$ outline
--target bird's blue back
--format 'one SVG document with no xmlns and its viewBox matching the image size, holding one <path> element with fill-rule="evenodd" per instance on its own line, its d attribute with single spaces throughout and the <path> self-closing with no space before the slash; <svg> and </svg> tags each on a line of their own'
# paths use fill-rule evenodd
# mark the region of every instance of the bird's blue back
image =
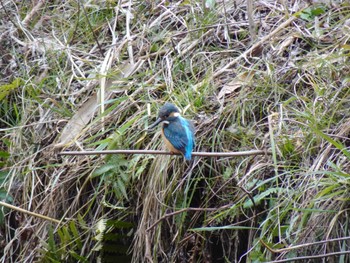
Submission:
<svg viewBox="0 0 350 263">
<path fill-rule="evenodd" d="M 163 126 L 164 135 L 167 139 L 177 150 L 181 151 L 184 155 L 186 160 L 191 160 L 192 153 L 194 146 L 194 128 L 191 122 L 185 119 L 180 116 L 179 115 L 176 119 L 168 124 Z"/>
</svg>

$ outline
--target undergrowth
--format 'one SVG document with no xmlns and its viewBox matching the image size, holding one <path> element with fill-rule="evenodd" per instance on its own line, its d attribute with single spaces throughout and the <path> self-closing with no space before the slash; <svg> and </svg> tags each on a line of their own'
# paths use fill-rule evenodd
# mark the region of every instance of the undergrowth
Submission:
<svg viewBox="0 0 350 263">
<path fill-rule="evenodd" d="M 305 1 L 189 1 L 30 1 L 1 1 L 0 44 L 0 137 L 0 201 L 12 204 L 12 208 L 0 206 L 0 262 L 279 262 L 316 258 L 333 262 L 349 262 L 349 216 L 350 118 L 349 59 L 350 5 L 344 1 L 318 1 L 307 6 Z M 159 108 L 167 101 L 177 104 L 186 118 L 193 120 L 196 128 L 196 151 L 223 152 L 259 149 L 266 151 L 266 155 L 233 157 L 195 157 L 187 163 L 179 156 L 139 155 L 59 155 L 60 151 L 126 149 L 164 149 L 159 131 L 147 134 L 146 129 L 154 121 Z"/>
</svg>

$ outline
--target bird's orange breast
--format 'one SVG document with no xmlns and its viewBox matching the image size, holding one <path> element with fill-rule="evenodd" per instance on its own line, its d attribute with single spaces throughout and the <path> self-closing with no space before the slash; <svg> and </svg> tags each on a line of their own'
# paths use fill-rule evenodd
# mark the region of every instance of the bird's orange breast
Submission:
<svg viewBox="0 0 350 263">
<path fill-rule="evenodd" d="M 161 132 L 162 130 L 161 134 L 162 132 L 162 137 L 166 145 L 166 147 L 171 151 L 169 152 L 176 153 L 181 153 L 181 151 L 180 151 L 174 147 L 170 141 L 165 137 L 164 132 L 162 127 Z"/>
</svg>

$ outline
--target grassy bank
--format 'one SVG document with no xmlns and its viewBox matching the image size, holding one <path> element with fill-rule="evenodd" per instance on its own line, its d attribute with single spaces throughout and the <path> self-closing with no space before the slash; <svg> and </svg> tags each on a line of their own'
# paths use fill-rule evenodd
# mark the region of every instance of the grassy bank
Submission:
<svg viewBox="0 0 350 263">
<path fill-rule="evenodd" d="M 311 3 L 308 7 L 303 1 L 186 1 L 180 2 L 126 1 L 57 1 L 1 2 L 0 16 L 6 18 L 0 21 L 0 125 L 1 147 L 0 200 L 47 218 L 0 206 L 0 249 L 2 262 L 148 262 L 284 262 L 288 260 L 315 257 L 342 262 L 349 262 L 349 193 L 350 73 L 349 59 L 350 5 L 339 1 Z M 243 151 L 256 149 L 265 150 L 271 154 L 230 158 L 213 158 L 195 157 L 191 163 L 178 156 L 138 155 L 118 155 L 66 156 L 58 155 L 60 151 L 123 149 L 163 149 L 159 130 L 148 134 L 145 130 L 155 120 L 159 107 L 167 101 L 177 104 L 186 118 L 192 119 L 196 127 L 196 151 L 211 152 Z"/>
</svg>

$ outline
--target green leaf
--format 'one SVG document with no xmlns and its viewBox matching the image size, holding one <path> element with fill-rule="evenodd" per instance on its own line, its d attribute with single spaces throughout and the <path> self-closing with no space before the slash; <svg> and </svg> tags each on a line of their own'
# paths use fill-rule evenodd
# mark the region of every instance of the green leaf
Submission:
<svg viewBox="0 0 350 263">
<path fill-rule="evenodd" d="M 276 193 L 278 193 L 280 191 L 286 191 L 286 189 L 282 188 L 270 188 L 265 191 L 257 195 L 253 198 L 256 205 L 260 203 L 263 199 L 271 194 Z M 245 208 L 249 208 L 253 206 L 252 200 L 250 199 L 243 204 L 244 209 Z"/>
<path fill-rule="evenodd" d="M 48 249 L 51 253 L 55 253 L 57 250 L 57 249 L 54 237 L 53 230 L 52 226 L 49 226 L 48 233 L 49 233 L 48 244 L 47 242 L 48 248 Z"/>
<path fill-rule="evenodd" d="M 325 134 L 319 130 L 315 127 L 311 126 L 310 128 L 318 135 L 322 138 L 324 139 L 333 145 L 338 149 L 350 160 L 350 152 L 348 151 L 346 146 L 345 146 L 341 143 L 333 139 L 329 136 Z"/>
<path fill-rule="evenodd" d="M 6 179 L 9 173 L 8 171 L 4 170 L 5 171 L 0 171 L 0 185 L 1 185 L 6 182 Z"/>
<path fill-rule="evenodd" d="M 118 133 L 122 135 L 123 134 L 124 134 L 127 129 L 136 121 L 139 119 L 139 116 L 137 116 L 133 118 L 125 123 L 120 127 L 119 127 L 117 131 L 118 131 Z"/>
<path fill-rule="evenodd" d="M 125 198 L 126 199 L 128 200 L 128 196 L 126 191 L 126 187 L 123 181 L 119 178 L 117 180 L 118 188 L 122 194 Z"/>
<path fill-rule="evenodd" d="M 6 159 L 11 155 L 9 153 L 4 151 L 0 151 L 0 158 L 4 158 Z"/>
<path fill-rule="evenodd" d="M 75 252 L 76 251 L 70 250 L 69 252 L 71 256 L 77 260 L 77 262 L 89 262 L 87 258 L 80 255 Z"/>
<path fill-rule="evenodd" d="M 0 201 L 2 201 L 10 204 L 14 201 L 13 200 L 12 196 L 9 195 L 5 189 L 1 189 L 0 187 Z M 4 225 L 5 223 L 5 214 L 9 212 L 9 208 L 1 206 L 0 207 L 0 226 Z"/>
<path fill-rule="evenodd" d="M 17 78 L 16 79 L 11 82 L 13 83 L 2 85 L 0 87 L 0 101 L 4 99 L 12 90 L 16 89 L 22 85 L 23 83 L 23 81 L 21 79 Z"/>
<path fill-rule="evenodd" d="M 296 13 L 295 16 L 299 17 L 304 20 L 309 21 L 315 20 L 314 19 L 315 17 L 323 14 L 326 12 L 325 7 L 321 6 L 316 6 L 318 7 L 312 6 L 311 7 L 305 8 L 305 9 L 301 11 Z"/>
<path fill-rule="evenodd" d="M 85 229 L 88 227 L 86 222 L 81 214 L 79 213 L 77 216 L 78 222 L 80 227 L 84 228 Z"/>
<path fill-rule="evenodd" d="M 71 221 L 69 224 L 70 229 L 75 239 L 75 243 L 76 243 L 78 249 L 80 250 L 82 249 L 82 245 L 81 236 L 79 233 L 74 221 Z"/>
<path fill-rule="evenodd" d="M 315 8 L 311 10 L 311 14 L 314 16 L 317 16 L 325 13 L 326 11 L 324 7 L 320 6 L 320 7 Z"/>
<path fill-rule="evenodd" d="M 102 175 L 103 174 L 104 174 L 109 171 L 114 169 L 118 166 L 115 164 L 107 163 L 109 164 L 106 164 L 97 169 L 92 173 L 91 178 L 94 178 Z"/>
</svg>

